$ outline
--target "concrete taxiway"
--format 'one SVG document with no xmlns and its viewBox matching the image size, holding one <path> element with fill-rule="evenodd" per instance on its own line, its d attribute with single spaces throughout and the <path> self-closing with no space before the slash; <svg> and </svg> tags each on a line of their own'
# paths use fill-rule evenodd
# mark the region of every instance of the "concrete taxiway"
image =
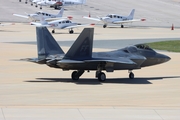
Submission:
<svg viewBox="0 0 180 120">
<path fill-rule="evenodd" d="M 0 109 L 0 120 L 30 120 L 34 119 L 43 120 L 57 120 L 61 119 L 66 120 L 117 120 L 121 119 L 136 120 L 142 120 L 146 119 L 153 120 L 176 120 L 180 119 L 180 71 L 180 53 L 176 53 L 164 51 L 159 51 L 171 57 L 171 61 L 160 65 L 143 68 L 139 70 L 134 70 L 135 78 L 132 80 L 128 79 L 128 71 L 116 71 L 113 73 L 106 73 L 107 80 L 101 84 L 95 77 L 95 71 L 86 72 L 82 75 L 81 79 L 77 81 L 72 81 L 70 77 L 72 71 L 63 71 L 59 69 L 54 69 L 44 65 L 40 65 L 23 61 L 19 61 L 19 59 L 24 58 L 37 57 L 37 52 L 35 27 L 31 26 L 26 23 L 17 23 L 16 25 L 10 26 L 0 27 Z M 180 29 L 176 28 L 172 31 L 170 27 L 169 28 L 165 19 L 156 29 L 153 24 L 137 27 L 139 23 L 135 23 L 132 27 L 123 29 L 115 27 L 104 29 L 100 26 L 95 26 L 94 43 L 94 47 L 93 51 L 105 51 L 120 48 L 138 43 L 144 43 L 154 41 L 171 40 L 180 39 Z M 75 33 L 70 35 L 67 30 L 58 30 L 53 35 L 58 42 L 62 47 L 64 51 L 68 50 L 70 46 L 77 37 L 83 28 L 74 29 Z M 134 4 L 148 9 L 153 8 L 152 4 L 160 5 L 163 1 L 162 9 L 164 6 L 168 9 L 174 5 L 174 10 L 179 9 L 177 4 L 169 0 L 164 1 L 158 0 L 153 0 L 150 5 L 145 7 L 141 1 Z M 105 6 L 104 6 L 99 10 L 95 10 L 99 6 L 92 0 L 88 1 L 89 6 L 94 6 L 94 8 L 89 8 L 97 11 L 104 10 Z M 125 9 L 131 9 L 133 5 L 129 0 L 123 3 Z M 151 19 L 156 13 L 157 8 L 149 12 L 146 11 Z M 17 11 L 23 11 L 27 9 L 19 2 Z M 169 10 L 170 15 L 174 18 L 173 20 L 177 22 L 175 18 L 177 14 Z M 14 11 L 13 5 L 16 3 L 9 0 L 12 7 L 7 12 Z M 114 4 L 109 4 L 107 11 L 113 10 Z M 0 9 L 5 11 L 6 5 L 7 3 L 0 1 L 4 6 L 0 8 Z M 6 18 L 6 15 L 3 21 L 10 21 L 13 16 Z M 28 5 L 27 10 L 31 11 L 35 11 L 35 9 L 29 9 L 32 7 Z M 80 8 L 72 7 L 73 10 L 80 10 Z M 69 10 L 69 12 L 78 14 L 74 11 Z M 108 4 L 106 0 L 103 4 Z M 130 7 L 126 7 L 129 3 Z M 166 27 L 160 27 L 164 25 Z"/>
</svg>

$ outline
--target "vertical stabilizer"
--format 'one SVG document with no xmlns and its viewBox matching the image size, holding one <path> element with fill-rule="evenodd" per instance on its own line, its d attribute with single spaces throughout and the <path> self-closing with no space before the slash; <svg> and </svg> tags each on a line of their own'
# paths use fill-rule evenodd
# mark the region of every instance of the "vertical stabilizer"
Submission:
<svg viewBox="0 0 180 120">
<path fill-rule="evenodd" d="M 62 17 L 63 16 L 64 8 L 62 6 L 58 14 L 57 15 L 58 17 Z"/>
<path fill-rule="evenodd" d="M 65 53 L 64 59 L 79 60 L 86 60 L 92 58 L 92 48 L 93 42 L 94 28 L 84 28 L 84 29 L 76 40 L 66 54 Z"/>
<path fill-rule="evenodd" d="M 40 60 L 44 59 L 48 56 L 51 55 L 64 54 L 64 52 L 63 51 L 55 40 L 46 27 L 36 27 L 37 42 L 38 54 L 38 59 Z"/>
<path fill-rule="evenodd" d="M 134 17 L 135 8 L 134 10 L 133 8 L 128 17 L 128 19 L 132 20 Z"/>
</svg>

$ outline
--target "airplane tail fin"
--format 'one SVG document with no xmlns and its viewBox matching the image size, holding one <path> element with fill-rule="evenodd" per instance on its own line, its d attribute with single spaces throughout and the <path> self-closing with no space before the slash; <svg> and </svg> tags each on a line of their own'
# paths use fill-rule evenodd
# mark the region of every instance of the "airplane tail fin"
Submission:
<svg viewBox="0 0 180 120">
<path fill-rule="evenodd" d="M 37 41 L 38 55 L 38 59 L 41 60 L 45 59 L 47 56 L 51 55 L 64 54 L 63 50 L 61 48 L 50 33 L 46 27 L 36 27 L 36 33 Z"/>
<path fill-rule="evenodd" d="M 133 8 L 128 17 L 128 18 L 132 20 L 134 17 L 135 8 L 134 10 Z"/>
<path fill-rule="evenodd" d="M 76 40 L 68 51 L 65 55 L 63 59 L 79 60 L 80 60 L 84 59 L 83 60 L 92 58 L 92 50 L 93 42 L 94 28 L 84 28 L 84 29 Z"/>
<path fill-rule="evenodd" d="M 64 8 L 62 7 L 57 15 L 58 17 L 62 17 L 63 16 Z"/>
</svg>

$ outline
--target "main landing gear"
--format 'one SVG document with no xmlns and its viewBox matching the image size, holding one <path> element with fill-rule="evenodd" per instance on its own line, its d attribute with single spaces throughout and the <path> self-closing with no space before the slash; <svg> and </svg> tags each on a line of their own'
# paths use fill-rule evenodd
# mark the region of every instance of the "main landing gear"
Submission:
<svg viewBox="0 0 180 120">
<path fill-rule="evenodd" d="M 130 79 L 134 79 L 134 74 L 130 69 L 129 71 L 129 77 Z"/>
<path fill-rule="evenodd" d="M 106 76 L 105 73 L 101 72 L 101 69 L 98 69 L 96 72 L 96 76 L 94 77 L 99 78 L 97 79 L 101 82 L 104 82 L 106 80 Z M 78 71 L 73 71 L 71 75 L 72 80 L 79 80 L 79 78 L 84 72 L 84 70 L 76 70 Z M 130 69 L 129 71 L 129 79 L 134 79 L 134 75 L 132 71 Z"/>
<path fill-rule="evenodd" d="M 104 23 L 103 28 L 106 28 L 108 26 L 105 24 Z"/>
<path fill-rule="evenodd" d="M 74 32 L 71 28 L 69 31 L 70 34 L 73 34 Z"/>
<path fill-rule="evenodd" d="M 79 78 L 84 72 L 84 70 L 79 70 L 77 71 L 73 71 L 71 75 L 71 78 L 74 80 L 79 80 Z"/>
<path fill-rule="evenodd" d="M 40 6 L 40 9 L 42 9 L 42 6 Z"/>
<path fill-rule="evenodd" d="M 55 33 L 55 30 L 53 28 L 52 33 Z"/>
<path fill-rule="evenodd" d="M 121 28 L 124 28 L 124 25 L 121 25 Z"/>
</svg>

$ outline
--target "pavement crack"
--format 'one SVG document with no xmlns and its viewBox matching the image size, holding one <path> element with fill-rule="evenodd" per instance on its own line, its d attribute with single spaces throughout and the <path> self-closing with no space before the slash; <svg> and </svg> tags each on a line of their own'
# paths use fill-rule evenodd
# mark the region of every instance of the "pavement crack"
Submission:
<svg viewBox="0 0 180 120">
<path fill-rule="evenodd" d="M 159 117 L 163 120 L 164 120 L 158 113 L 155 109 L 154 110 Z"/>
<path fill-rule="evenodd" d="M 78 110 L 81 115 L 83 119 L 84 120 L 85 120 L 84 116 L 82 114 L 79 109 Z"/>
<path fill-rule="evenodd" d="M 3 108 L 1 108 L 2 113 L 4 120 L 6 120 L 3 110 Z"/>
</svg>

